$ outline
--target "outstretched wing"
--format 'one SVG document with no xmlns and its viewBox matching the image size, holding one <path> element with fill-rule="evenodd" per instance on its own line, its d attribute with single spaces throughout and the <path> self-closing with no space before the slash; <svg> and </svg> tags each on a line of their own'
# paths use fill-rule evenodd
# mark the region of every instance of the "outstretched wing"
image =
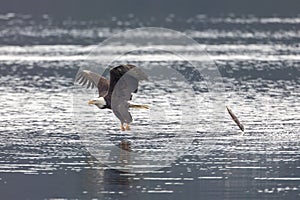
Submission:
<svg viewBox="0 0 300 200">
<path fill-rule="evenodd" d="M 132 121 L 132 117 L 130 113 L 128 108 L 129 104 L 128 103 L 123 101 L 124 102 L 119 102 L 119 104 L 115 105 L 112 109 L 112 110 L 116 117 L 120 120 L 122 124 L 125 123 L 131 123 Z"/>
<path fill-rule="evenodd" d="M 114 113 L 120 120 L 122 122 L 130 123 L 132 120 L 131 116 L 128 110 L 129 109 L 129 105 L 128 101 L 132 99 L 132 93 L 136 93 L 138 89 L 138 84 L 140 80 L 147 80 L 147 75 L 142 71 L 133 65 L 120 65 L 110 70 L 110 85 L 109 90 L 107 95 L 111 101 L 111 107 Z"/>
<path fill-rule="evenodd" d="M 88 70 L 83 70 L 78 73 L 76 77 L 76 83 L 77 81 L 80 85 L 85 86 L 85 84 L 87 88 L 91 88 L 98 87 L 99 97 L 103 97 L 107 95 L 109 88 L 109 82 L 107 79 L 100 75 L 96 73 L 92 72 Z"/>
<path fill-rule="evenodd" d="M 131 65 L 127 64 L 129 65 L 121 65 L 114 68 L 110 70 L 110 86 L 109 88 L 108 95 L 116 95 L 123 99 L 123 100 L 127 101 L 131 99 L 132 93 L 136 93 L 138 88 L 138 84 L 140 80 L 147 80 L 147 75 L 142 71 L 135 66 Z"/>
</svg>

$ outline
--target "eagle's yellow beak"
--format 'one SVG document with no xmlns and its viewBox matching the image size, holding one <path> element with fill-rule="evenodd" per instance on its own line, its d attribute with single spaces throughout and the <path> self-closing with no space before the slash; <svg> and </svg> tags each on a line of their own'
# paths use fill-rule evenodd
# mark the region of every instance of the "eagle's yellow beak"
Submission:
<svg viewBox="0 0 300 200">
<path fill-rule="evenodd" d="M 94 100 L 89 100 L 88 103 L 88 105 L 93 105 L 95 103 Z"/>
</svg>

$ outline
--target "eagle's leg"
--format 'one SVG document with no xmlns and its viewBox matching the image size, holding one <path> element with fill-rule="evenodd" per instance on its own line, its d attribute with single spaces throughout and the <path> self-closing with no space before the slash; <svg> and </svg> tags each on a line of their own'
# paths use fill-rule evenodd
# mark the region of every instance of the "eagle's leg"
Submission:
<svg viewBox="0 0 300 200">
<path fill-rule="evenodd" d="M 124 128 L 123 123 L 121 123 L 121 127 L 120 125 L 121 131 L 125 131 L 125 126 Z"/>
<path fill-rule="evenodd" d="M 126 130 L 130 130 L 130 128 L 129 123 L 127 123 L 125 128 Z"/>
</svg>

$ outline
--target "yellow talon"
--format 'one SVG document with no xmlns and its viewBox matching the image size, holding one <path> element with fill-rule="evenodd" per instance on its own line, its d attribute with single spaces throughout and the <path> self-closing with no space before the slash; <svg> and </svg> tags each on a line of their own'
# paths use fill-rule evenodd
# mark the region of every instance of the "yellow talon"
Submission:
<svg viewBox="0 0 300 200">
<path fill-rule="evenodd" d="M 121 125 L 121 131 L 125 131 L 125 129 L 122 123 Z"/>
<path fill-rule="evenodd" d="M 125 129 L 128 130 L 130 130 L 130 128 L 129 124 L 126 124 L 126 125 Z"/>
</svg>

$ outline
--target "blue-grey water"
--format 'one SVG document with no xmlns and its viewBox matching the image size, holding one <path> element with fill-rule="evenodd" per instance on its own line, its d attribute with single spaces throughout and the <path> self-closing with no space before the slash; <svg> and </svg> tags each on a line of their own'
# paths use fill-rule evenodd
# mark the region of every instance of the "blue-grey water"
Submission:
<svg viewBox="0 0 300 200">
<path fill-rule="evenodd" d="M 98 44 L 113 34 L 135 27 L 144 26 L 143 22 L 137 21 L 131 15 L 125 21 L 113 17 L 114 27 L 95 20 L 85 21 L 67 19 L 57 22 L 46 15 L 37 20 L 31 16 L 11 13 L 0 15 L 0 123 L 0 199 L 179 199 L 300 199 L 300 100 L 300 50 L 299 17 L 266 17 L 244 16 L 209 17 L 205 15 L 199 15 L 179 22 L 171 15 L 165 19 L 165 24 L 185 24 L 184 28 L 177 29 L 195 40 L 204 48 L 223 78 L 224 92 L 224 108 L 222 112 L 221 128 L 211 126 L 211 113 L 207 112 L 206 105 L 213 101 L 214 94 L 207 90 L 206 85 L 195 85 L 201 108 L 199 112 L 199 127 L 182 132 L 176 127 L 179 114 L 176 109 L 179 104 L 172 96 L 175 92 L 165 86 L 184 88 L 179 81 L 171 82 L 142 83 L 136 98 L 143 103 L 148 103 L 158 109 L 169 106 L 164 120 L 156 120 L 144 111 L 132 111 L 136 121 L 132 125 L 132 132 L 120 133 L 117 121 L 109 111 L 102 111 L 89 107 L 85 102 L 96 95 L 96 91 L 90 90 L 88 96 L 83 96 L 82 104 L 85 118 L 78 114 L 74 102 L 82 102 L 75 95 L 85 90 L 74 84 L 74 79 L 78 70 L 85 67 L 92 57 L 87 56 Z M 179 135 L 182 142 L 175 145 L 179 153 L 170 165 L 153 171 L 138 173 L 131 173 L 113 169 L 97 161 L 82 143 L 83 132 L 78 126 L 94 135 L 107 135 L 91 141 L 98 145 L 105 145 L 101 139 L 114 142 L 123 137 L 132 143 L 132 152 L 137 149 L 150 150 L 160 145 L 159 139 L 166 140 Z M 151 66 L 169 66 L 182 69 L 182 74 L 189 71 L 187 63 L 162 51 L 133 53 L 124 59 L 136 65 Z M 245 127 L 245 134 L 240 132 L 225 110 L 225 105 L 230 106 L 239 117 Z M 102 60 L 127 48 L 126 44 L 106 48 L 103 54 L 97 55 L 97 59 Z M 188 46 L 164 46 L 175 51 L 191 51 Z M 202 60 L 191 53 L 187 55 L 189 60 Z M 90 119 L 91 113 L 98 116 Z M 153 115 L 160 111 L 154 110 Z M 78 116 L 81 120 L 79 125 Z"/>
</svg>

